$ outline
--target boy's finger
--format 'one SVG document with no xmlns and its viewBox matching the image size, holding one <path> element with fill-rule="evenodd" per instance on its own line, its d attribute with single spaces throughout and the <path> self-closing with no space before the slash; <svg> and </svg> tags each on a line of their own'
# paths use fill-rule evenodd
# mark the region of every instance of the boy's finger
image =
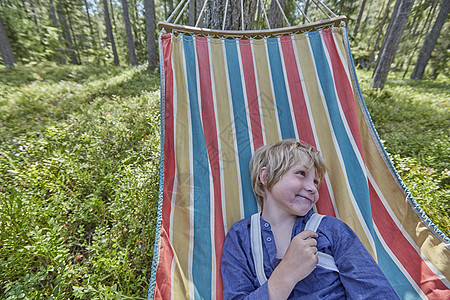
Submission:
<svg viewBox="0 0 450 300">
<path fill-rule="evenodd" d="M 297 235 L 297 236 L 302 239 L 315 238 L 319 237 L 318 236 L 316 232 L 310 230 L 306 230 L 301 232 Z"/>
</svg>

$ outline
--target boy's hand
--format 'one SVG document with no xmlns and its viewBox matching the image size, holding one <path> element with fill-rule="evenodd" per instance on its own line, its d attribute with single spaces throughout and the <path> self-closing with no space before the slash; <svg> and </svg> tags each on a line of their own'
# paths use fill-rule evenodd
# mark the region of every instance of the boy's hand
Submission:
<svg viewBox="0 0 450 300">
<path fill-rule="evenodd" d="M 317 243 L 316 238 L 319 236 L 314 231 L 307 230 L 300 233 L 293 238 L 282 260 L 269 279 L 268 282 L 269 295 L 271 300 L 278 299 L 286 299 L 289 295 L 297 282 L 308 276 L 315 268 L 318 262 L 317 251 L 318 251 L 316 247 Z"/>
</svg>

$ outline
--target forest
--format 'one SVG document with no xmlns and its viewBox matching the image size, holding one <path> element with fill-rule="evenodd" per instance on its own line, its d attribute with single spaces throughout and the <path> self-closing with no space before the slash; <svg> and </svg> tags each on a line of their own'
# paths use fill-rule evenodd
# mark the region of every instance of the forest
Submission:
<svg viewBox="0 0 450 300">
<path fill-rule="evenodd" d="M 225 10 L 225 1 L 211 0 L 204 5 L 204 1 L 139 0 L 0 0 L 0 299 L 144 299 L 150 282 L 160 171 L 160 82 L 158 50 L 159 22 L 176 17 L 177 9 L 186 8 L 177 22 L 194 27 L 198 16 L 203 26 L 234 30 L 263 29 L 302 24 L 307 21 L 302 11 L 313 21 L 319 18 L 316 1 L 267 1 L 245 0 L 244 4 L 251 17 L 241 18 L 239 1 L 231 1 Z M 345 15 L 353 55 L 363 95 L 375 126 L 394 166 L 416 201 L 444 235 L 450 235 L 450 106 L 449 61 L 450 23 L 448 19 L 449 0 L 327 0 L 323 2 L 337 15 Z M 285 17 L 279 12 L 278 3 L 283 7 Z M 228 12 L 223 24 L 224 11 Z"/>
</svg>

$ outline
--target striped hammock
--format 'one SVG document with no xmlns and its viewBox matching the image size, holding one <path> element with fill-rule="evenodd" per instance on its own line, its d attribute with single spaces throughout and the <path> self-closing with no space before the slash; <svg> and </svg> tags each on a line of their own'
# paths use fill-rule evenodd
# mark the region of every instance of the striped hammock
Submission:
<svg viewBox="0 0 450 300">
<path fill-rule="evenodd" d="M 291 138 L 303 140 L 321 151 L 327 163 L 329 170 L 319 190 L 320 198 L 315 208 L 319 213 L 340 218 L 352 228 L 381 267 L 402 299 L 449 299 L 450 258 L 449 239 L 435 227 L 417 205 L 397 175 L 375 131 L 362 98 L 350 52 L 346 28 L 333 27 L 310 32 L 260 38 L 224 38 L 176 33 L 162 34 L 160 38 L 161 70 L 162 155 L 160 196 L 149 299 L 222 299 L 220 264 L 225 235 L 234 222 L 249 217 L 259 209 L 252 191 L 248 166 L 252 153 L 261 145 Z"/>
</svg>

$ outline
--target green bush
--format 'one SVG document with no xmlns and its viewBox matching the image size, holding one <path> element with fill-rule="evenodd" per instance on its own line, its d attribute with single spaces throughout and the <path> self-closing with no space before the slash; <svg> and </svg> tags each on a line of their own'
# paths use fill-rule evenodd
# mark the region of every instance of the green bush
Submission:
<svg viewBox="0 0 450 300">
<path fill-rule="evenodd" d="M 365 101 L 377 131 L 395 167 L 414 198 L 425 212 L 438 227 L 448 236 L 450 232 L 450 142 L 449 138 L 450 118 L 450 89 L 448 83 L 448 78 L 432 81 L 423 80 L 417 81 L 400 79 L 400 74 L 394 72 L 390 73 L 384 90 L 370 89 L 371 77 L 371 72 L 358 70 L 359 80 Z"/>
<path fill-rule="evenodd" d="M 18 76 L 16 72 L 25 73 L 26 67 L 1 73 L 3 81 L 16 84 L 2 85 L 0 113 L 0 232 L 0 298 L 12 299 L 31 298 L 54 298 L 58 299 L 77 298 L 142 298 L 148 288 L 154 235 L 159 177 L 159 73 L 150 73 L 143 67 L 129 69 L 111 68 L 69 67 L 39 68 L 40 75 L 33 80 L 25 76 Z M 34 66 L 27 71 L 35 72 Z"/>
</svg>

